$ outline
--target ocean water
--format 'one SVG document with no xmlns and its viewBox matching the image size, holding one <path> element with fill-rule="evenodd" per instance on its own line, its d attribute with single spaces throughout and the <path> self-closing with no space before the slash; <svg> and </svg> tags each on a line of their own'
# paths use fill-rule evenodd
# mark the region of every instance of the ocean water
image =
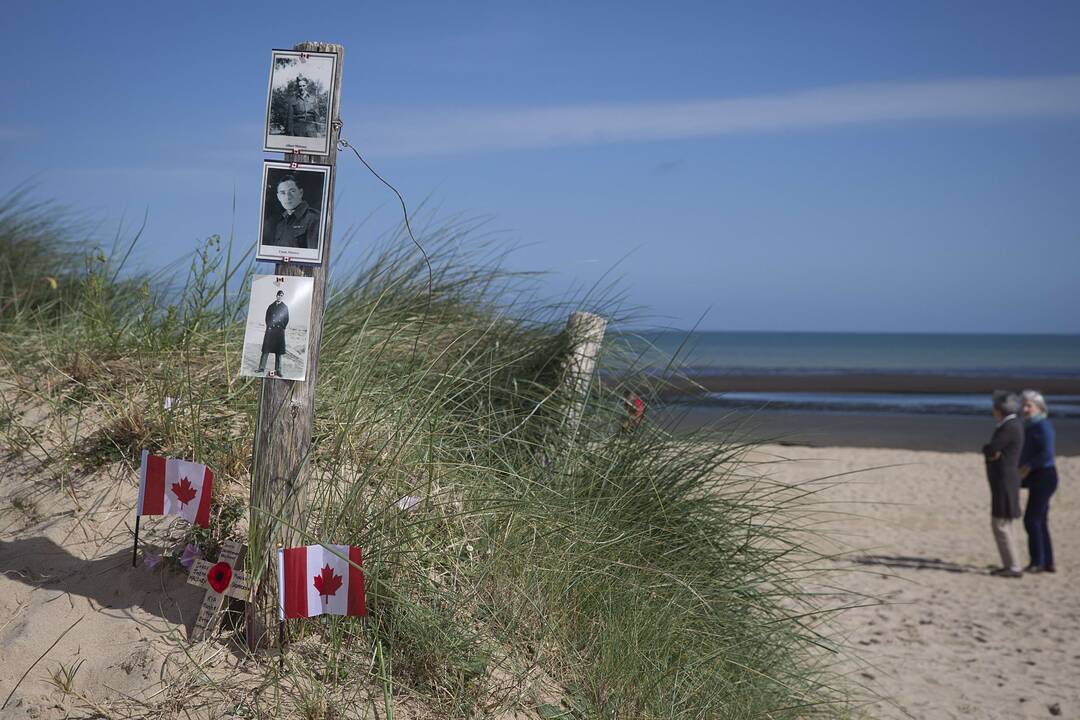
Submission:
<svg viewBox="0 0 1080 720">
<path fill-rule="evenodd" d="M 684 372 L 692 377 L 758 376 L 776 380 L 786 376 L 874 375 L 967 378 L 989 377 L 1068 380 L 1080 382 L 1080 335 L 1032 335 L 865 333 L 684 332 L 645 332 L 630 340 L 639 354 L 639 365 L 661 373 L 671 355 L 677 355 Z M 881 392 L 778 392 L 763 386 L 760 392 L 718 392 L 681 400 L 706 407 L 873 414 L 989 415 L 991 399 L 986 394 L 955 393 Z M 1080 418 L 1080 395 L 1046 395 L 1053 417 Z"/>
<path fill-rule="evenodd" d="M 682 363 L 691 373 L 754 374 L 890 373 L 956 375 L 1029 375 L 1037 377 L 1080 378 L 1080 335 L 1022 335 L 889 333 L 693 332 L 656 331 L 640 333 L 635 342 L 648 366 L 662 368 L 666 358 L 677 352 Z M 650 343 L 658 352 L 649 352 Z"/>
</svg>

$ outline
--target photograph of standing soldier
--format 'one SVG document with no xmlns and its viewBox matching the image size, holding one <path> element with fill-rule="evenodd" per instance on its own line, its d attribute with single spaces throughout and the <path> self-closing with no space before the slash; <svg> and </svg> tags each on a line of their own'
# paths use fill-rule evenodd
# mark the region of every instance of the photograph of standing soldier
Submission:
<svg viewBox="0 0 1080 720">
<path fill-rule="evenodd" d="M 280 377 L 281 373 L 281 357 L 286 352 L 285 335 L 285 330 L 289 322 L 289 313 L 287 305 L 283 301 L 284 291 L 278 289 L 275 301 L 268 306 L 265 315 L 265 330 L 261 350 L 261 355 L 257 372 L 264 373 L 269 353 L 275 354 L 275 368 L 273 376 Z"/>
<path fill-rule="evenodd" d="M 268 152 L 301 153 L 327 155 L 330 149 L 330 114 L 335 103 L 335 80 L 338 55 L 331 53 L 303 53 L 292 51 L 274 50 L 271 68 L 263 149 Z"/>
</svg>

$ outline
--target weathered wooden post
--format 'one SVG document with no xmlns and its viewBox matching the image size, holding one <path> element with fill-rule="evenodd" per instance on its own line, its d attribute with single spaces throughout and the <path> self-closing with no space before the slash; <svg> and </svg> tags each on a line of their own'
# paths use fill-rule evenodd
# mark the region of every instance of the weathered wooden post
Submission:
<svg viewBox="0 0 1080 720">
<path fill-rule="evenodd" d="M 327 155 L 285 154 L 287 162 L 327 164 L 331 166 L 327 203 L 322 264 L 312 267 L 278 262 L 275 274 L 314 277 L 310 320 L 306 380 L 298 381 L 270 378 L 262 380 L 252 465 L 248 553 L 248 576 L 253 581 L 251 602 L 247 605 L 246 634 L 248 648 L 253 649 L 274 641 L 277 618 L 277 567 L 274 554 L 278 545 L 290 546 L 302 544 L 298 529 L 304 528 L 308 499 L 308 458 L 311 447 L 315 405 L 315 396 L 331 248 L 337 149 L 341 128 L 339 117 L 344 50 L 341 45 L 305 41 L 295 46 L 294 51 L 333 53 L 338 55 L 333 82 L 333 107 L 328 109 L 329 150 Z"/>
<path fill-rule="evenodd" d="M 566 421 L 571 437 L 575 434 L 583 415 L 593 374 L 596 366 L 608 320 L 596 314 L 585 312 L 574 312 L 569 317 L 566 330 L 569 344 L 567 359 L 564 364 L 561 388 L 568 398 Z"/>
</svg>

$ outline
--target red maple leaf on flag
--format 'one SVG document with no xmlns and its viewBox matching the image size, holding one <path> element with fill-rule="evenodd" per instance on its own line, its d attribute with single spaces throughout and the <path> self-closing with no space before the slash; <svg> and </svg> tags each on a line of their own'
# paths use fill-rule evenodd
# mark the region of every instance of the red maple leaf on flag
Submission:
<svg viewBox="0 0 1080 720">
<path fill-rule="evenodd" d="M 324 566 L 319 575 L 314 576 L 314 586 L 318 591 L 321 596 L 325 598 L 324 603 L 328 600 L 329 596 L 336 594 L 337 590 L 341 587 L 343 580 L 341 576 L 336 574 L 328 564 Z"/>
<path fill-rule="evenodd" d="M 183 507 L 196 496 L 196 492 L 193 488 L 187 477 L 182 477 L 180 482 L 171 484 L 171 490 L 180 502 Z"/>
</svg>

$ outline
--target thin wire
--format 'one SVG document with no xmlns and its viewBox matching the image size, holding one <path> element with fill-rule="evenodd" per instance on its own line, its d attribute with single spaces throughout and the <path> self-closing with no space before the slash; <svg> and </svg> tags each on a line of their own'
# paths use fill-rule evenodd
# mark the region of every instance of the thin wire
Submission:
<svg viewBox="0 0 1080 720">
<path fill-rule="evenodd" d="M 430 260 L 424 248 L 416 239 L 412 230 L 405 201 L 401 193 L 378 173 L 362 156 L 355 147 L 345 139 L 339 137 L 338 142 L 339 147 L 351 150 L 365 167 L 381 182 L 395 194 L 402 208 L 405 226 L 410 238 L 422 254 L 427 268 L 427 295 L 424 312 L 414 341 L 413 353 L 414 359 L 416 354 L 420 335 L 423 329 L 423 322 L 429 317 L 433 290 L 433 274 Z"/>
</svg>

